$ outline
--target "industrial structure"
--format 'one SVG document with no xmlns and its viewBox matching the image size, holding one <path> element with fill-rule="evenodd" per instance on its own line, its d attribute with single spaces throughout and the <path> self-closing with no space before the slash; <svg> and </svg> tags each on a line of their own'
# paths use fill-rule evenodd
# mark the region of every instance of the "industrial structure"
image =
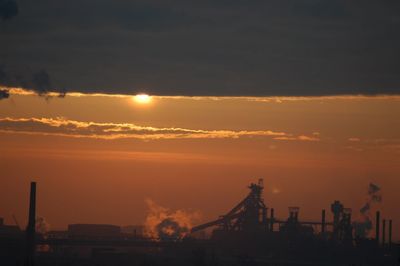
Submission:
<svg viewBox="0 0 400 266">
<path fill-rule="evenodd" d="M 35 252 L 36 224 L 36 182 L 31 182 L 30 191 L 29 213 L 28 215 L 29 219 L 28 220 L 28 224 L 26 230 L 26 240 L 25 247 L 26 245 L 25 262 L 25 266 L 34 266 L 35 264 Z"/>
<path fill-rule="evenodd" d="M 380 217 L 380 211 L 376 212 L 375 231 L 375 239 L 368 239 L 366 236 L 362 237 L 356 236 L 354 227 L 358 224 L 352 221 L 352 210 L 344 206 L 340 201 L 336 200 L 331 204 L 330 209 L 333 217 L 332 221 L 326 221 L 326 210 L 322 209 L 320 221 L 303 221 L 299 219 L 299 214 L 300 208 L 295 206 L 289 208 L 289 214 L 287 219 L 280 219 L 275 217 L 273 208 L 268 208 L 263 199 L 262 194 L 264 188 L 262 179 L 260 179 L 257 184 L 253 183 L 249 186 L 250 192 L 243 200 L 226 214 L 215 220 L 193 227 L 190 232 L 194 233 L 209 228 L 215 228 L 212 233 L 213 240 L 231 243 L 235 241 L 240 244 L 244 244 L 245 248 L 251 246 L 252 244 L 273 247 L 282 247 L 289 243 L 292 245 L 296 242 L 304 248 L 304 243 L 324 243 L 338 247 L 349 248 L 355 248 L 368 242 L 391 246 L 392 242 L 392 221 L 388 220 L 389 230 L 386 232 L 386 220 L 383 220 L 383 226 L 381 232 Z M 253 241 L 248 239 L 253 239 L 258 241 Z"/>
<path fill-rule="evenodd" d="M 214 226 L 220 226 L 221 229 L 227 231 L 263 231 L 267 230 L 268 225 L 267 214 L 267 208 L 263 200 L 262 196 L 263 186 L 263 182 L 261 178 L 257 184 L 252 184 L 249 186 L 250 192 L 247 197 L 243 200 L 231 210 L 220 218 L 214 221 L 209 222 L 192 228 L 192 233 L 201 230 Z"/>
<path fill-rule="evenodd" d="M 186 256 L 195 256 L 202 264 L 196 262 L 196 265 L 206 265 L 204 257 L 207 253 L 214 259 L 219 256 L 222 258 L 218 265 L 232 265 L 232 259 L 244 254 L 248 258 L 255 258 L 263 265 L 295 265 L 299 261 L 315 264 L 324 264 L 329 261 L 330 265 L 348 263 L 362 265 L 393 265 L 399 258 L 399 245 L 392 242 L 392 220 L 381 219 L 380 212 L 376 213 L 374 238 L 361 237 L 355 233 L 356 224 L 352 221 L 351 210 L 338 201 L 331 203 L 332 221 L 326 220 L 326 210 L 321 210 L 321 221 L 304 221 L 300 219 L 300 208 L 296 206 L 289 207 L 289 215 L 285 220 L 275 217 L 273 208 L 269 208 L 265 203 L 263 197 L 264 184 L 262 178 L 256 183 L 250 184 L 248 195 L 233 208 L 217 219 L 194 227 L 182 238 L 147 238 L 142 234 L 143 227 L 132 226 L 124 230 L 120 226 L 100 224 L 70 224 L 67 231 L 53 231 L 41 236 L 35 229 L 36 217 L 36 182 L 31 183 L 28 225 L 24 235 L 18 226 L 6 226 L 0 217 L 0 265 L 36 265 L 52 265 L 65 260 L 73 260 L 75 265 L 114 265 L 118 261 L 119 265 L 145 264 L 149 263 L 138 253 L 153 257 L 157 262 L 153 265 L 187 265 Z M 210 239 L 196 239 L 195 235 L 209 228 L 213 229 Z M 109 264 L 105 263 L 108 258 Z"/>
</svg>

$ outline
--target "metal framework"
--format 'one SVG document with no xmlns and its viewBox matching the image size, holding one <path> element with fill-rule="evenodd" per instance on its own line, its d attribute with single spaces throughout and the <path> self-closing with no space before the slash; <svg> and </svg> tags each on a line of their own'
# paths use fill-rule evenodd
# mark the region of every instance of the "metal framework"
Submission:
<svg viewBox="0 0 400 266">
<path fill-rule="evenodd" d="M 214 226 L 219 226 L 225 230 L 232 231 L 258 231 L 263 228 L 266 229 L 267 223 L 267 208 L 262 197 L 262 192 L 264 188 L 262 179 L 259 179 L 257 184 L 252 183 L 248 188 L 250 189 L 250 193 L 238 204 L 226 214 L 222 216 L 218 219 L 192 228 L 191 233 L 195 232 Z"/>
</svg>

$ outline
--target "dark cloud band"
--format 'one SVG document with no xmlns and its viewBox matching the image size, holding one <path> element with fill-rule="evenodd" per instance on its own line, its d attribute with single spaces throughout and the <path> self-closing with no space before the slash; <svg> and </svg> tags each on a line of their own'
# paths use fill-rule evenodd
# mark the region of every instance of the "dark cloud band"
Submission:
<svg viewBox="0 0 400 266">
<path fill-rule="evenodd" d="M 20 1 L 20 15 L 5 23 L 8 27 L 0 27 L 0 34 L 9 41 L 0 43 L 0 57 L 3 65 L 18 69 L 27 68 L 36 73 L 45 68 L 51 76 L 51 85 L 55 88 L 66 88 L 71 91 L 134 94 L 142 91 L 155 95 L 222 96 L 296 96 L 352 94 L 400 94 L 400 88 L 400 14 L 400 2 L 391 0 L 377 1 L 312 0 L 248 1 L 165 1 L 153 0 L 147 1 L 97 0 L 63 1 L 41 0 L 37 1 Z M 49 90 L 44 85 L 36 86 L 38 93 Z M 36 80 L 43 84 L 43 75 Z"/>
</svg>

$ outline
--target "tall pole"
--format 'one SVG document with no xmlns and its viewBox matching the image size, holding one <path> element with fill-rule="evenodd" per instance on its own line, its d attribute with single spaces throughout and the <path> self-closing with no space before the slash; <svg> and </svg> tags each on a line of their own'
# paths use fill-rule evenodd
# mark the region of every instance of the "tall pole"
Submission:
<svg viewBox="0 0 400 266">
<path fill-rule="evenodd" d="M 388 241 L 390 247 L 392 243 L 392 220 L 389 220 L 389 232 Z"/>
<path fill-rule="evenodd" d="M 325 209 L 322 210 L 321 225 L 321 233 L 324 234 L 325 232 L 325 223 L 326 225 L 325 218 Z"/>
<path fill-rule="evenodd" d="M 379 245 L 380 227 L 380 213 L 378 210 L 376 213 L 376 229 L 375 231 L 376 235 L 375 240 L 376 238 L 376 243 Z"/>
<path fill-rule="evenodd" d="M 382 246 L 385 246 L 386 236 L 386 221 L 387 220 L 383 219 L 382 224 Z"/>
<path fill-rule="evenodd" d="M 29 217 L 28 225 L 26 231 L 26 257 L 25 266 L 34 266 L 35 248 L 35 242 L 36 210 L 36 182 L 31 182 L 30 191 Z"/>
</svg>

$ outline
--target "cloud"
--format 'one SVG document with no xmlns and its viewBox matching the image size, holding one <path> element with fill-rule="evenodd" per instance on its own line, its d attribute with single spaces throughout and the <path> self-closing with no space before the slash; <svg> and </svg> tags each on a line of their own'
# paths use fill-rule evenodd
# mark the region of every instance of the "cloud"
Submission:
<svg viewBox="0 0 400 266">
<path fill-rule="evenodd" d="M 32 89 L 33 89 L 38 92 L 39 95 L 43 95 L 51 91 L 52 88 L 49 75 L 46 71 L 42 70 L 38 72 L 33 74 L 32 81 Z"/>
<path fill-rule="evenodd" d="M 14 17 L 18 14 L 19 11 L 18 4 L 15 0 L 0 0 L 0 17 L 2 20 L 6 20 L 10 19 Z"/>
<path fill-rule="evenodd" d="M 28 67 L 35 70 L 46 69 L 51 75 L 52 87 L 87 93 L 132 94 L 143 92 L 155 95 L 214 96 L 311 96 L 347 94 L 400 94 L 400 39 L 398 33 L 400 29 L 400 1 L 351 1 L 337 0 L 323 1 L 319 0 L 243 1 L 203 1 L 199 2 L 176 0 L 169 1 L 149 0 L 126 1 L 122 0 L 104 0 L 62 1 L 44 0 L 19 2 L 24 15 L 0 28 L 0 34 L 7 42 L 0 42 L 0 57 L 5 65 L 11 65 L 16 68 Z"/>
<path fill-rule="evenodd" d="M 9 91 L 7 90 L 0 90 L 0 100 L 3 99 L 5 99 L 9 97 Z"/>
<path fill-rule="evenodd" d="M 78 138 L 89 138 L 109 140 L 122 139 L 136 139 L 147 140 L 170 139 L 215 139 L 228 138 L 235 139 L 245 137 L 269 137 L 278 140 L 317 141 L 316 137 L 308 137 L 303 135 L 297 136 L 284 132 L 280 132 L 268 130 L 210 130 L 196 129 L 141 126 L 130 123 L 109 123 L 89 122 L 70 120 L 63 118 L 13 118 L 7 117 L 5 118 L 0 118 L 0 132 L 5 133 L 15 133 L 32 135 L 55 136 Z"/>
<path fill-rule="evenodd" d="M 320 139 L 318 137 L 312 136 L 298 135 L 300 136 L 284 136 L 274 137 L 275 140 L 279 140 L 296 141 L 319 141 Z"/>
<path fill-rule="evenodd" d="M 199 101 L 203 100 L 208 101 L 229 101 L 236 100 L 267 103 L 279 103 L 301 101 L 305 102 L 308 101 L 333 101 L 337 100 L 350 101 L 375 100 L 393 100 L 400 101 L 400 95 L 388 95 L 381 94 L 377 95 L 343 95 L 321 96 L 309 96 L 305 97 L 301 96 L 258 96 L 196 96 L 169 96 L 151 95 L 151 97 L 155 99 L 176 100 L 194 100 Z M 98 93 L 91 92 L 87 93 L 73 91 L 69 91 L 68 93 L 64 90 L 50 91 L 46 93 L 46 96 L 51 97 L 63 97 L 67 95 L 70 97 L 97 97 L 120 98 L 132 98 L 133 94 Z M 26 89 L 9 87 L 7 90 L 10 95 L 29 96 L 37 94 L 35 91 Z M 319 131 L 311 133 L 316 136 L 320 135 Z"/>
<path fill-rule="evenodd" d="M 10 91 L 13 93 L 28 94 L 30 89 L 30 91 L 35 93 L 40 96 L 50 97 L 55 94 L 60 97 L 65 97 L 66 91 L 62 89 L 57 89 L 53 87 L 51 81 L 50 76 L 47 71 L 43 69 L 39 71 L 31 73 L 28 71 L 24 71 L 23 73 L 16 71 L 12 71 L 0 65 L 0 85 L 7 88 L 3 90 L 9 93 Z M 21 89 L 13 90 L 9 88 L 14 87 L 20 87 Z"/>
<path fill-rule="evenodd" d="M 8 79 L 8 77 L 4 70 L 3 69 L 1 65 L 0 67 L 0 85 L 7 83 Z M 3 99 L 5 99 L 9 97 L 9 90 L 7 89 L 0 89 L 0 100 Z"/>
</svg>

